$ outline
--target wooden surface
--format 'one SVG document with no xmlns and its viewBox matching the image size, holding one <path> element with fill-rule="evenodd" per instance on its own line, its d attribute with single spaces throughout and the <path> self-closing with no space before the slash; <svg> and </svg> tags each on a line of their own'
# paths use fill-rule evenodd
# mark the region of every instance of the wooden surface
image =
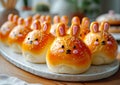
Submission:
<svg viewBox="0 0 120 85">
<path fill-rule="evenodd" d="M 29 83 L 40 83 L 44 85 L 120 85 L 120 68 L 119 71 L 117 73 L 112 76 L 108 78 L 96 81 L 86 82 L 66 82 L 51 80 L 40 77 L 37 76 L 27 72 L 21 69 L 10 63 L 0 55 L 0 74 L 9 74 L 7 75 L 18 77 L 18 78 L 23 80 Z M 119 56 L 120 58 L 120 53 Z"/>
</svg>

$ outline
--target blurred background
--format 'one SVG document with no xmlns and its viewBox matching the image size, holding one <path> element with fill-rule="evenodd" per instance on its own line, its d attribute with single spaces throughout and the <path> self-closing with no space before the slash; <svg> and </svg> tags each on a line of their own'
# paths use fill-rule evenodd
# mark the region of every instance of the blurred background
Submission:
<svg viewBox="0 0 120 85">
<path fill-rule="evenodd" d="M 89 17 L 91 20 L 95 20 L 97 16 L 99 16 L 101 14 L 108 13 L 109 10 L 113 10 L 116 13 L 120 13 L 120 4 L 119 6 L 120 0 L 0 0 L 1 1 L 0 6 L 0 20 L 3 20 L 1 21 L 0 22 L 3 23 L 6 19 L 5 20 L 6 16 L 10 13 L 13 13 L 18 14 L 23 17 L 27 17 L 29 15 L 33 15 L 37 13 L 42 14 L 48 15 L 49 13 L 52 16 L 56 15 L 56 14 L 61 16 L 63 15 L 67 15 L 71 20 L 71 16 L 72 17 L 76 15 L 80 17 L 81 18 L 85 16 Z M 15 2 L 13 4 L 13 1 L 17 1 Z M 8 5 L 5 5 L 6 4 Z"/>
</svg>

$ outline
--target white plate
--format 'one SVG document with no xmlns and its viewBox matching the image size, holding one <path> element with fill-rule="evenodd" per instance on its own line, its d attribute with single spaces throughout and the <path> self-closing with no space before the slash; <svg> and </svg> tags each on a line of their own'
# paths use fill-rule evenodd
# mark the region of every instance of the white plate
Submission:
<svg viewBox="0 0 120 85">
<path fill-rule="evenodd" d="M 17 54 L 13 52 L 10 48 L 1 44 L 0 45 L 0 52 L 4 57 L 5 58 L 12 63 L 22 69 L 34 74 L 45 78 L 57 80 L 66 81 L 89 81 L 101 79 L 106 78 L 114 74 L 118 71 L 119 66 L 119 62 L 117 60 L 111 64 L 107 65 L 97 66 L 91 66 L 89 70 L 86 72 L 82 74 L 73 75 L 67 74 L 57 74 L 50 71 L 48 70 L 50 69 L 48 69 L 46 64 L 35 64 L 27 62 L 21 54 Z"/>
</svg>

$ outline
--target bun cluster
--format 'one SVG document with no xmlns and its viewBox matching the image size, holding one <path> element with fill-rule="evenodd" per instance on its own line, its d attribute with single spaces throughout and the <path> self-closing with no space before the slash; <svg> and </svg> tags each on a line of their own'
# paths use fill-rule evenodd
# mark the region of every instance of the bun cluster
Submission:
<svg viewBox="0 0 120 85">
<path fill-rule="evenodd" d="M 109 64 L 113 62 L 116 59 L 118 46 L 116 41 L 113 37 L 109 32 L 109 26 L 108 22 L 102 22 L 100 25 L 98 22 L 94 22 L 90 23 L 90 19 L 86 17 L 84 17 L 81 22 L 79 18 L 79 17 L 76 16 L 72 18 L 70 27 L 68 24 L 69 20 L 68 16 L 61 16 L 63 17 L 58 16 L 54 16 L 53 19 L 53 23 L 51 16 L 47 15 L 41 15 L 37 14 L 33 16 L 30 16 L 24 19 L 19 16 L 11 14 L 8 17 L 8 21 L 7 21 L 1 26 L 0 31 L 0 42 L 4 43 L 4 44 L 9 46 L 13 51 L 17 53 L 21 53 L 26 61 L 33 63 L 46 63 L 46 64 L 50 71 L 57 73 L 76 74 L 82 73 L 88 71 L 92 64 L 93 65 L 98 65 Z"/>
</svg>

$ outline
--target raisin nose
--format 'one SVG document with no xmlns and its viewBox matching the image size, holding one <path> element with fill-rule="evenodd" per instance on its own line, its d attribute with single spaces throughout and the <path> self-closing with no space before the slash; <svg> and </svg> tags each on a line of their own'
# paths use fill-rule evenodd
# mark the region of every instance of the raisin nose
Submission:
<svg viewBox="0 0 120 85">
<path fill-rule="evenodd" d="M 66 50 L 66 54 L 71 54 L 71 50 L 67 49 L 69 50 Z"/>
<path fill-rule="evenodd" d="M 101 44 L 104 45 L 105 45 L 105 41 L 102 41 Z"/>
<path fill-rule="evenodd" d="M 32 44 L 32 41 L 30 41 L 30 44 Z"/>
</svg>

